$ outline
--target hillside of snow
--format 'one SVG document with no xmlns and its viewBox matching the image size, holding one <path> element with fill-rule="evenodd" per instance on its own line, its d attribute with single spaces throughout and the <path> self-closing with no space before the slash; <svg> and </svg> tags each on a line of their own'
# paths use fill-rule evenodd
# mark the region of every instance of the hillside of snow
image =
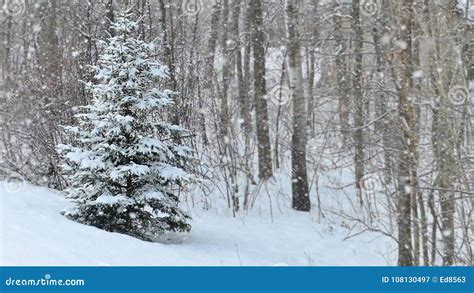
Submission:
<svg viewBox="0 0 474 293">
<path fill-rule="evenodd" d="M 345 265 L 394 265 L 383 256 L 387 252 L 388 238 L 372 233 L 366 233 L 344 240 L 347 235 L 347 230 L 337 226 L 317 223 L 308 213 L 301 213 L 289 210 L 274 212 L 273 219 L 257 212 L 246 216 L 231 217 L 225 211 L 217 209 L 205 210 L 198 208 L 191 209 L 193 230 L 189 234 L 177 235 L 169 235 L 167 243 L 150 243 L 119 234 L 106 232 L 93 227 L 82 225 L 69 220 L 60 214 L 72 204 L 58 192 L 38 187 L 27 185 L 20 191 L 10 192 L 5 183 L 0 183 L 0 265 L 5 266 L 19 265 L 48 266 L 197 266 L 257 266 L 293 265 L 302 266 L 311 265 L 322 266 Z"/>
</svg>

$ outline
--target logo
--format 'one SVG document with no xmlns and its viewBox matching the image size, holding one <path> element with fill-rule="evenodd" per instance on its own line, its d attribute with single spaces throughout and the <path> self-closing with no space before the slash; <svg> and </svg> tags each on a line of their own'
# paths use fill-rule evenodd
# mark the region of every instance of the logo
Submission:
<svg viewBox="0 0 474 293">
<path fill-rule="evenodd" d="M 360 180 L 359 185 L 363 193 L 370 194 L 372 194 L 378 191 L 381 191 L 383 187 L 383 181 L 381 177 L 376 174 L 367 174 Z"/>
<path fill-rule="evenodd" d="M 23 177 L 17 174 L 13 175 L 11 175 L 7 178 L 4 187 L 5 185 L 5 190 L 9 193 L 18 193 L 24 191 L 26 183 L 26 182 Z"/>
<path fill-rule="evenodd" d="M 270 101 L 274 104 L 278 106 L 282 106 L 288 104 L 290 101 L 292 96 L 292 92 L 290 88 L 286 86 L 282 86 L 278 85 L 272 88 L 268 94 L 268 97 Z"/>
<path fill-rule="evenodd" d="M 4 13 L 10 16 L 14 17 L 19 16 L 23 14 L 25 10 L 25 0 L 5 0 L 5 2 L 2 9 Z"/>
<path fill-rule="evenodd" d="M 198 14 L 201 10 L 203 6 L 202 0 L 183 0 L 182 5 L 182 9 L 184 13 L 185 14 L 189 16 L 194 16 Z"/>
<path fill-rule="evenodd" d="M 469 91 L 466 87 L 458 85 L 451 87 L 448 94 L 449 100 L 452 105 L 459 106 L 464 104 L 468 101 L 469 97 Z"/>
<path fill-rule="evenodd" d="M 361 12 L 363 15 L 368 16 L 374 16 L 379 11 L 380 7 L 378 0 L 362 0 L 360 4 Z"/>
</svg>

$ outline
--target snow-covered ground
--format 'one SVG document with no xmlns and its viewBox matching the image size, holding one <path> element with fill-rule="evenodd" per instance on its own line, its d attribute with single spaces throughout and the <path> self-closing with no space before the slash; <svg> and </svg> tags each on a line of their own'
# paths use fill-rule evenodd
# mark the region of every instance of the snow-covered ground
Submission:
<svg viewBox="0 0 474 293">
<path fill-rule="evenodd" d="M 226 266 L 240 266 L 313 265 L 322 266 L 345 265 L 394 265 L 384 256 L 389 246 L 388 238 L 372 233 L 367 233 L 344 240 L 348 233 L 346 229 L 333 225 L 316 223 L 309 213 L 301 213 L 290 210 L 274 213 L 272 222 L 269 217 L 260 215 L 258 211 L 246 216 L 233 218 L 224 211 L 216 209 L 204 211 L 200 207 L 190 210 L 193 216 L 191 233 L 184 235 L 174 235 L 173 244 L 151 243 L 138 240 L 128 236 L 103 231 L 92 227 L 79 224 L 65 218 L 59 213 L 71 206 L 70 202 L 55 191 L 29 185 L 16 192 L 7 191 L 5 183 L 0 182 L 0 265 L 16 265 L 117 266 L 133 266 L 137 265 L 150 266 L 197 266 L 201 265 Z"/>
</svg>

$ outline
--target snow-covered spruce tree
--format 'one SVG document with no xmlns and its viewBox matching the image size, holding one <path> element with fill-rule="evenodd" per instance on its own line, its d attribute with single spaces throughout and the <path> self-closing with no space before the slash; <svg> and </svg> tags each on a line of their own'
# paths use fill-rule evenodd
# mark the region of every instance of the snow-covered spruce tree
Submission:
<svg viewBox="0 0 474 293">
<path fill-rule="evenodd" d="M 76 116 L 79 125 L 64 127 L 73 137 L 74 143 L 67 145 L 59 145 L 58 148 L 66 160 L 65 171 L 70 177 L 71 187 L 66 191 L 70 197 L 75 198 L 77 204 L 74 209 L 65 213 L 68 218 L 109 231 L 126 234 L 152 242 L 159 235 L 166 231 L 190 231 L 190 225 L 186 222 L 190 217 L 178 207 L 179 199 L 176 193 L 177 188 L 192 179 L 192 175 L 186 172 L 185 168 L 192 156 L 192 150 L 176 143 L 176 137 L 182 137 L 186 131 L 180 127 L 165 122 L 163 116 L 163 108 L 171 104 L 173 92 L 156 87 L 167 77 L 167 68 L 150 60 L 152 45 L 135 38 L 138 24 L 131 20 L 131 15 L 123 13 L 112 25 L 115 35 L 98 44 L 105 50 L 98 60 L 98 65 L 93 68 L 96 73 L 94 82 L 87 83 L 87 88 L 93 95 L 93 101 Z"/>
</svg>

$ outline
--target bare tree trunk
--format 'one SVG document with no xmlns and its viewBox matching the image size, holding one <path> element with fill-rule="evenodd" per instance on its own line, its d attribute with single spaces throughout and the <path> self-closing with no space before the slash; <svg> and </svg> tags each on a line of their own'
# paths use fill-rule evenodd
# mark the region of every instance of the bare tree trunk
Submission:
<svg viewBox="0 0 474 293">
<path fill-rule="evenodd" d="M 239 105 L 240 115 L 242 128 L 243 128 L 246 140 L 246 145 L 248 142 L 249 136 L 252 130 L 250 111 L 249 98 L 248 96 L 246 82 L 243 71 L 243 62 L 242 57 L 239 24 L 240 13 L 241 9 L 239 0 L 232 3 L 232 8 L 230 28 L 230 34 L 232 35 L 231 44 L 234 48 L 235 59 L 237 74 L 238 85 Z"/>
<path fill-rule="evenodd" d="M 12 37 L 12 16 L 7 15 L 5 20 L 7 29 L 1 33 L 4 38 L 4 47 L 3 45 L 4 51 L 3 53 L 4 55 L 2 73 L 4 83 L 4 87 L 7 91 L 10 89 L 12 78 L 11 50 L 12 42 L 11 43 Z"/>
<path fill-rule="evenodd" d="M 114 15 L 115 15 L 114 11 L 114 7 L 113 0 L 108 0 L 105 5 L 106 10 L 106 14 L 107 22 L 106 20 L 107 32 L 110 34 L 108 35 L 114 36 L 115 32 L 114 31 L 111 27 L 111 25 L 114 21 Z"/>
<path fill-rule="evenodd" d="M 230 39 L 228 38 L 229 18 L 229 0 L 222 0 L 222 23 L 224 24 L 224 28 L 222 32 L 221 44 L 220 44 L 224 57 L 222 61 L 222 85 L 220 109 L 219 116 L 220 114 L 220 138 L 224 140 L 224 144 L 228 146 L 230 141 L 229 132 L 230 128 L 229 122 L 230 116 L 229 118 L 228 92 L 230 80 L 230 66 L 231 62 L 229 62 L 230 55 L 227 51 L 227 45 Z"/>
<path fill-rule="evenodd" d="M 274 150 L 274 154 L 275 168 L 278 169 L 280 168 L 280 142 L 281 144 L 280 137 L 280 126 L 282 114 L 282 109 L 283 105 L 279 102 L 278 105 L 275 122 L 275 135 Z M 286 62 L 284 61 L 282 62 L 281 71 L 281 75 L 279 85 L 281 89 L 286 78 Z M 278 101 L 282 101 L 283 95 L 284 94 L 280 91 L 278 99 Z"/>
<path fill-rule="evenodd" d="M 346 56 L 348 47 L 345 39 L 343 26 L 344 20 L 341 15 L 343 14 L 344 8 L 339 2 L 338 0 L 334 0 L 335 20 L 334 36 L 335 38 L 335 61 L 337 81 L 338 109 L 339 123 L 344 144 L 347 144 L 349 125 L 350 89 L 349 84 L 350 80 L 348 77 L 347 58 Z"/>
<path fill-rule="evenodd" d="M 235 57 L 232 49 L 228 49 L 228 45 L 233 45 L 232 36 L 229 36 L 228 30 L 232 29 L 232 23 L 229 23 L 229 0 L 223 0 L 222 18 L 224 25 L 221 42 L 221 46 L 224 56 L 222 63 L 222 85 L 220 111 L 220 138 L 222 142 L 222 149 L 223 151 L 221 155 L 225 159 L 223 163 L 224 168 L 224 172 L 228 172 L 228 176 L 230 180 L 228 190 L 232 209 L 234 217 L 239 209 L 239 201 L 237 196 L 238 188 L 236 177 L 237 177 L 237 169 L 235 165 L 236 161 L 235 154 L 232 147 L 232 142 L 236 140 L 231 132 L 229 104 L 229 85 L 231 81 L 231 66 L 234 65 Z"/>
<path fill-rule="evenodd" d="M 38 58 L 42 87 L 40 92 L 42 96 L 41 103 L 41 115 L 48 115 L 43 118 L 48 122 L 32 127 L 42 127 L 42 130 L 37 129 L 32 132 L 36 137 L 36 142 L 40 149 L 39 151 L 42 155 L 41 159 L 46 165 L 42 175 L 50 179 L 48 181 L 54 185 L 60 184 L 60 172 L 58 164 L 59 160 L 54 146 L 59 143 L 61 131 L 56 120 L 61 118 L 61 108 L 64 103 L 63 99 L 62 72 L 63 61 L 59 44 L 58 27 L 58 11 L 56 1 L 49 0 L 42 3 L 39 7 L 43 21 L 39 35 L 38 42 Z M 52 63 L 51 60 L 57 60 Z"/>
<path fill-rule="evenodd" d="M 417 189 L 416 170 L 417 163 L 416 146 L 416 136 L 414 132 L 415 122 L 415 116 L 413 104 L 413 84 L 412 79 L 413 73 L 412 66 L 413 62 L 412 49 L 412 31 L 413 27 L 412 23 L 414 15 L 413 0 L 404 0 L 400 14 L 400 26 L 404 28 L 399 30 L 399 43 L 395 53 L 397 58 L 398 72 L 394 74 L 398 85 L 398 103 L 399 125 L 401 131 L 400 140 L 398 179 L 398 233 L 399 249 L 398 264 L 401 266 L 412 266 L 414 263 L 413 255 L 412 232 L 412 199 L 416 198 Z"/>
<path fill-rule="evenodd" d="M 292 117 L 293 127 L 291 151 L 292 163 L 292 207 L 297 210 L 302 211 L 309 211 L 311 208 L 308 185 L 306 161 L 306 145 L 307 141 L 306 130 L 306 106 L 304 89 L 300 39 L 298 28 L 298 15 L 299 9 L 298 0 L 287 0 L 287 20 L 289 48 L 288 53 L 290 73 L 290 83 L 292 95 L 293 108 Z"/>
<path fill-rule="evenodd" d="M 355 169 L 355 182 L 358 196 L 361 206 L 363 202 L 362 187 L 361 186 L 364 174 L 364 135 L 363 131 L 364 119 L 364 102 L 362 90 L 362 62 L 363 54 L 362 56 L 363 44 L 363 31 L 360 16 L 360 0 L 352 0 L 352 13 L 353 27 L 355 34 L 354 57 L 355 64 L 354 65 L 354 72 L 353 87 L 355 107 L 354 125 L 355 129 L 354 137 L 355 145 L 354 159 Z"/>
<path fill-rule="evenodd" d="M 387 62 L 384 56 L 386 56 L 386 51 L 382 44 L 382 39 L 386 31 L 388 15 L 387 10 L 382 10 L 378 12 L 378 22 L 373 28 L 373 32 L 374 48 L 376 56 L 376 96 L 375 105 L 378 117 L 382 117 L 377 125 L 378 130 L 382 135 L 384 174 L 384 180 L 387 185 L 392 182 L 394 169 L 393 162 L 393 150 L 392 152 L 394 141 L 392 128 L 389 126 L 393 123 L 394 117 L 390 108 L 387 104 L 386 79 Z M 385 3 L 385 7 L 390 6 Z"/>
<path fill-rule="evenodd" d="M 205 66 L 205 79 L 203 83 L 204 91 L 204 96 L 211 96 L 213 91 L 213 83 L 215 74 L 214 69 L 215 58 L 217 43 L 218 35 L 218 31 L 220 16 L 221 8 L 220 1 L 216 1 L 212 7 L 211 22 L 211 30 L 207 46 L 207 49 L 204 66 Z M 201 106 L 200 122 L 201 128 L 203 132 L 203 142 L 206 146 L 209 142 L 208 138 L 206 134 L 206 118 L 203 112 L 204 108 L 203 97 L 200 97 L 201 100 L 199 102 Z"/>
<path fill-rule="evenodd" d="M 165 63 L 169 68 L 170 82 L 170 86 L 172 90 L 177 91 L 177 82 L 175 76 L 174 50 L 173 47 L 173 32 L 170 33 L 167 23 L 167 13 L 169 8 L 166 6 L 164 0 L 159 0 L 159 20 L 160 38 L 161 44 L 163 51 L 163 58 Z M 178 111 L 172 111 L 173 115 L 172 116 L 173 123 L 179 125 L 179 118 L 177 114 Z M 178 107 L 177 106 L 177 102 L 176 100 L 174 108 Z M 172 17 L 169 18 L 172 19 Z"/>
<path fill-rule="evenodd" d="M 257 144 L 258 148 L 259 168 L 259 178 L 265 180 L 270 178 L 273 172 L 272 170 L 271 147 L 270 142 L 268 110 L 266 96 L 265 65 L 264 28 L 263 21 L 262 0 L 252 0 L 250 3 L 253 16 L 253 42 L 254 64 L 254 78 L 255 94 L 256 116 Z"/>
<path fill-rule="evenodd" d="M 244 208 L 248 206 L 249 186 L 254 180 L 251 165 L 251 158 L 250 149 L 252 129 L 252 123 L 250 109 L 250 104 L 248 91 L 248 83 L 244 75 L 244 68 L 241 43 L 240 27 L 239 27 L 241 12 L 241 5 L 240 1 L 233 0 L 232 4 L 231 15 L 231 21 L 229 31 L 232 36 L 230 45 L 231 44 L 234 48 L 232 52 L 234 61 L 237 74 L 238 101 L 240 116 L 239 126 L 243 130 L 244 138 L 243 163 L 244 167 L 243 167 L 246 178 L 246 186 L 244 189 L 244 202 L 243 204 Z M 238 207 L 238 198 L 236 198 L 237 205 Z"/>
<path fill-rule="evenodd" d="M 456 154 L 457 145 L 459 138 L 456 132 L 455 119 L 457 112 L 449 94 L 451 83 L 457 81 L 456 71 L 457 63 L 461 64 L 460 56 L 457 56 L 455 47 L 454 34 L 455 27 L 453 23 L 453 12 L 455 9 L 453 4 L 445 1 L 444 4 L 449 8 L 444 11 L 440 11 L 438 7 L 430 7 L 434 10 L 429 15 L 431 20 L 432 14 L 438 18 L 436 22 L 430 21 L 431 36 L 435 36 L 446 41 L 442 44 L 437 42 L 434 47 L 434 56 L 431 65 L 433 87 L 435 95 L 439 100 L 433 109 L 433 117 L 434 129 L 433 146 L 438 174 L 436 182 L 438 189 L 439 198 L 441 210 L 440 218 L 443 249 L 442 257 L 444 266 L 450 266 L 455 264 L 455 233 L 454 220 L 455 212 L 454 185 L 456 181 L 456 177 L 459 171 L 458 167 L 459 163 Z M 443 71 L 438 73 L 437 69 L 442 65 Z"/>
<path fill-rule="evenodd" d="M 307 125 L 312 137 L 314 137 L 316 132 L 315 127 L 315 117 L 314 112 L 315 108 L 314 89 L 315 84 L 314 83 L 316 74 L 315 65 L 316 59 L 315 54 L 315 50 L 317 50 L 318 44 L 317 40 L 319 35 L 319 28 L 317 25 L 313 25 L 312 30 L 311 41 L 305 47 L 306 51 L 306 55 L 307 87 Z M 318 15 L 318 9 L 320 0 L 312 0 L 311 3 L 312 8 L 311 9 L 314 16 Z"/>
</svg>

